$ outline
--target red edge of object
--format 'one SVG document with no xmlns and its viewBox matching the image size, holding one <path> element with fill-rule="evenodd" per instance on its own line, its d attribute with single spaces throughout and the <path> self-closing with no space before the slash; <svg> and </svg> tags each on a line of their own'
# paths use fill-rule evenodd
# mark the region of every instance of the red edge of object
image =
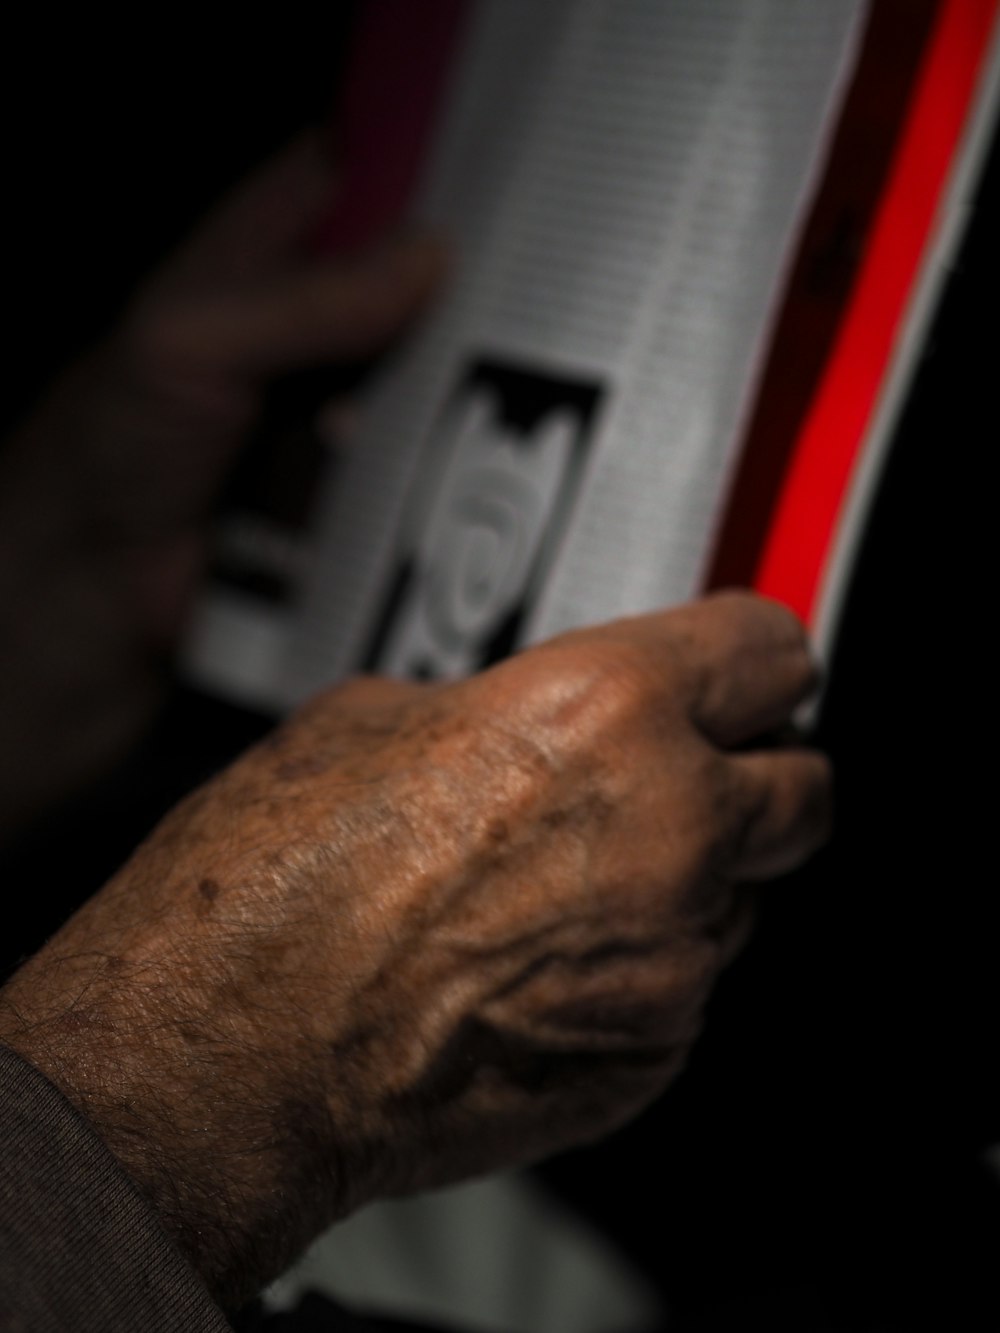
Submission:
<svg viewBox="0 0 1000 1333">
<path fill-rule="evenodd" d="M 894 162 L 872 230 L 872 238 L 831 356 L 796 445 L 752 584 L 759 592 L 782 601 L 809 623 L 816 608 L 822 577 L 854 469 L 860 459 L 864 438 L 922 260 L 976 88 L 977 80 L 1000 4 L 997 0 L 944 0 L 928 44 Z"/>
</svg>

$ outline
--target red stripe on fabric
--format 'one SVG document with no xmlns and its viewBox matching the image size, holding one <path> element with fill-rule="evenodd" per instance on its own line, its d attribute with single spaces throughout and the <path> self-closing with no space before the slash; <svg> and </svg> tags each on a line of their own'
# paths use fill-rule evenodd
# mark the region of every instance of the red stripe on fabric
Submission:
<svg viewBox="0 0 1000 1333">
<path fill-rule="evenodd" d="M 978 74 L 997 13 L 998 0 L 945 0 L 930 39 L 898 151 L 872 231 L 871 242 L 828 366 L 799 438 L 753 583 L 757 590 L 786 603 L 808 622 L 816 607 L 822 576 L 854 469 L 933 226 L 952 160 L 963 131 Z"/>
</svg>

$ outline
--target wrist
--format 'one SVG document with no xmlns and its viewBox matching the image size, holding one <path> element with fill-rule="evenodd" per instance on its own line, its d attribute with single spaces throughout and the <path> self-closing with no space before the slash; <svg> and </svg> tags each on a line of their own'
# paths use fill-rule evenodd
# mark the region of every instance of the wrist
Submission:
<svg viewBox="0 0 1000 1333">
<path fill-rule="evenodd" d="M 322 1162 L 303 1163 L 302 1119 L 263 1069 L 255 1068 L 255 1054 L 234 1032 L 214 1032 L 199 1013 L 196 988 L 185 991 L 165 941 L 163 957 L 144 965 L 89 951 L 59 956 L 57 937 L 0 991 L 0 1042 L 36 1068 L 86 1118 L 158 1216 L 165 1231 L 225 1309 L 236 1310 L 286 1267 L 327 1222 L 330 1191 L 321 1182 Z"/>
</svg>

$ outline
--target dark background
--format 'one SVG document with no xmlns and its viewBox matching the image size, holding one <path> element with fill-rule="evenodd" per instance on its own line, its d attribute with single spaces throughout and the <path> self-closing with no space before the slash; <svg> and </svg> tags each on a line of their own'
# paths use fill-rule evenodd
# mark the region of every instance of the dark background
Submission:
<svg viewBox="0 0 1000 1333">
<path fill-rule="evenodd" d="M 613 1232 L 697 1329 L 990 1328 L 1000 1327 L 1000 1213 L 997 1184 L 983 1165 L 983 1148 L 998 1140 L 997 929 L 991 718 L 996 705 L 991 592 L 983 564 L 990 495 L 986 460 L 997 436 L 998 165 L 995 152 L 986 188 L 891 459 L 856 576 L 819 731 L 838 769 L 838 829 L 832 845 L 810 868 L 764 891 L 756 941 L 721 984 L 707 1033 L 685 1075 L 663 1102 L 604 1146 L 562 1157 L 542 1170 L 546 1182 Z M 59 366 L 109 326 L 131 287 L 223 188 L 303 124 L 327 118 L 352 5 L 299 10 L 193 30 L 165 10 L 118 17 L 19 15 L 6 41 L 3 248 L 5 343 L 0 422 L 8 430 Z M 178 687 L 157 727 L 121 772 L 8 851 L 0 868 L 8 906 L 0 966 L 34 948 L 81 899 L 96 889 L 168 804 L 264 730 L 266 721 Z"/>
</svg>

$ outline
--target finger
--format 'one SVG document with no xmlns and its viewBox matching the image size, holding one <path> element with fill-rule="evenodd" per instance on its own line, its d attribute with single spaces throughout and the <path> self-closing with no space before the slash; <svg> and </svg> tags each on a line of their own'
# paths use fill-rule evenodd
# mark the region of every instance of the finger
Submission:
<svg viewBox="0 0 1000 1333">
<path fill-rule="evenodd" d="M 758 751 L 730 756 L 727 761 L 736 796 L 733 802 L 734 819 L 731 836 L 723 853 L 724 871 L 732 879 L 748 881 L 771 878 L 799 867 L 829 838 L 832 809 L 832 775 L 829 761 L 817 751 L 802 748 L 776 751 Z"/>
<path fill-rule="evenodd" d="M 237 293 L 225 293 L 198 303 L 197 312 L 190 315 L 184 333 L 186 355 L 193 361 L 252 376 L 264 376 L 372 353 L 387 344 L 415 317 L 439 285 L 446 265 L 445 249 L 434 237 L 416 232 L 381 245 L 356 260 L 310 264 L 280 278 Z"/>
<path fill-rule="evenodd" d="M 320 132 L 310 130 L 302 133 L 233 189 L 206 217 L 159 274 L 160 285 L 211 283 L 216 284 L 263 275 L 282 265 L 301 245 L 329 210 L 336 191 L 336 175 Z"/>
<path fill-rule="evenodd" d="M 682 652 L 690 673 L 689 715 L 708 740 L 723 747 L 734 747 L 786 724 L 797 705 L 816 688 L 817 673 L 803 626 L 796 616 L 778 603 L 746 593 L 728 593 L 712 596 L 675 612 L 674 631 L 682 635 Z"/>
</svg>

